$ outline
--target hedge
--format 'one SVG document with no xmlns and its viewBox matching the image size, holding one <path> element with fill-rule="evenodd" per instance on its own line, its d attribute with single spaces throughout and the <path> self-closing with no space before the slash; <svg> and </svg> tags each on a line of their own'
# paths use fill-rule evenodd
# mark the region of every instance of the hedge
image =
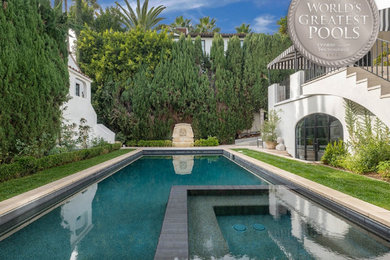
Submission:
<svg viewBox="0 0 390 260">
<path fill-rule="evenodd" d="M 141 140 L 137 141 L 135 140 L 131 140 L 126 143 L 127 146 L 132 147 L 172 147 L 172 141 L 170 140 Z"/>
<path fill-rule="evenodd" d="M 70 163 L 92 158 L 104 154 L 106 154 L 112 151 L 117 150 L 121 148 L 121 143 L 116 143 L 76 151 L 72 152 L 58 154 L 46 156 L 41 158 L 37 158 L 29 156 L 21 157 L 16 159 L 14 163 L 0 165 L 0 183 L 11 179 L 18 178 L 36 173 L 36 172 Z"/>
<path fill-rule="evenodd" d="M 203 146 L 218 146 L 219 144 L 219 142 L 217 138 L 215 137 L 208 137 L 208 139 L 202 139 L 196 140 L 194 146 L 200 147 Z"/>
</svg>

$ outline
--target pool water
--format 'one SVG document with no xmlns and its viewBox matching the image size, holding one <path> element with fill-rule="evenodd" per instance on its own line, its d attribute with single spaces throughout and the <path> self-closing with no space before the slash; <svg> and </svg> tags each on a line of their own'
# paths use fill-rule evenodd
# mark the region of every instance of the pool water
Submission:
<svg viewBox="0 0 390 260">
<path fill-rule="evenodd" d="M 0 242 L 0 259 L 149 259 L 153 259 L 157 245 L 171 186 L 176 185 L 259 185 L 267 183 L 222 156 L 174 156 L 172 157 L 143 157 L 125 168 L 99 183 L 91 186 L 68 201 L 11 236 Z"/>
<path fill-rule="evenodd" d="M 310 201 L 285 188 L 278 186 L 270 186 L 269 192 L 259 195 L 227 195 L 223 196 L 205 195 L 191 195 L 188 199 L 189 239 L 189 248 L 191 259 L 343 259 L 390 259 L 390 244 L 330 212 Z"/>
</svg>

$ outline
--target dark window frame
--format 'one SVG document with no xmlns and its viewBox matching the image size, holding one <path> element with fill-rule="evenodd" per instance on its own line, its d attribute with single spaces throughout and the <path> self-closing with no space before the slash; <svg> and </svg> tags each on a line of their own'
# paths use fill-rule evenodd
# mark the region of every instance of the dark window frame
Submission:
<svg viewBox="0 0 390 260">
<path fill-rule="evenodd" d="M 319 158 L 319 154 L 322 150 L 320 148 L 319 140 L 327 139 L 327 144 L 336 140 L 343 140 L 344 137 L 343 126 L 339 120 L 333 116 L 327 114 L 321 113 L 315 113 L 306 116 L 297 122 L 295 129 L 295 157 L 301 159 L 308 160 L 308 148 L 314 151 L 314 161 L 318 161 L 322 158 Z M 341 136 L 331 136 L 331 128 L 339 128 Z M 319 136 L 319 129 L 323 129 L 327 129 L 324 132 L 326 136 Z M 303 153 L 302 152 L 302 148 L 298 148 L 303 146 L 304 152 L 304 158 L 299 157 L 299 152 Z M 308 137 L 308 130 L 313 130 L 313 137 Z M 326 125 L 320 124 L 319 123 L 324 121 L 326 119 Z M 312 142 L 312 144 L 307 142 L 309 138 Z M 335 126 L 334 122 L 338 122 Z M 300 141 L 303 140 L 303 143 Z"/>
<path fill-rule="evenodd" d="M 75 92 L 76 96 L 80 97 L 80 89 L 81 87 L 79 83 L 76 83 L 75 90 Z"/>
</svg>

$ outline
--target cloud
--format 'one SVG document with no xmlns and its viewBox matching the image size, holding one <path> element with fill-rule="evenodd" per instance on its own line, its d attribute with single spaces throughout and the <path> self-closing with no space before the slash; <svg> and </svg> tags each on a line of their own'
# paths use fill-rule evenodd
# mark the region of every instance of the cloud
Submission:
<svg viewBox="0 0 390 260">
<path fill-rule="evenodd" d="M 168 8 L 163 12 L 171 12 L 180 10 L 183 11 L 191 10 L 201 8 L 209 7 L 213 8 L 218 7 L 229 5 L 229 4 L 242 1 L 243 0 L 220 0 L 216 1 L 210 0 L 152 0 L 149 2 L 149 6 L 154 6 L 163 5 Z M 135 8 L 137 2 L 133 0 L 128 2 L 131 4 L 132 8 Z M 118 1 L 121 5 L 125 7 L 126 6 L 124 2 L 125 1 Z M 143 3 L 142 1 L 141 4 Z"/>
<path fill-rule="evenodd" d="M 275 28 L 275 23 L 276 25 L 277 20 L 274 16 L 266 14 L 264 15 L 262 15 L 255 18 L 252 26 L 251 26 L 254 32 L 261 33 L 273 33 Z"/>
</svg>

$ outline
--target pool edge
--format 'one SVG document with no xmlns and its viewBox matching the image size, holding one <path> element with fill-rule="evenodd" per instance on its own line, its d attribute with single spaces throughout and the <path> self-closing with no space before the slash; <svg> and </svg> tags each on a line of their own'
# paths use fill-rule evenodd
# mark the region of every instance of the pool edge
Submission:
<svg viewBox="0 0 390 260">
<path fill-rule="evenodd" d="M 22 225 L 48 209 L 79 192 L 90 185 L 103 179 L 113 174 L 142 156 L 142 150 L 140 149 L 135 150 L 84 170 L 65 177 L 37 188 L 0 202 L 0 242 L 2 237 L 16 227 Z"/>
<path fill-rule="evenodd" d="M 361 200 L 312 181 L 292 173 L 268 164 L 230 149 L 224 149 L 225 155 L 233 161 L 257 174 L 261 177 L 264 175 L 272 180 L 275 185 L 285 185 L 307 198 L 308 198 L 323 206 L 341 216 L 349 220 L 365 229 L 370 231 L 388 241 L 390 241 L 390 211 Z"/>
<path fill-rule="evenodd" d="M 390 242 L 390 212 L 384 209 L 358 199 L 296 175 L 247 156 L 243 154 L 224 147 L 212 148 L 167 148 L 163 149 L 159 148 L 141 148 L 85 170 L 1 202 L 0 203 L 0 237 L 7 233 L 12 229 L 30 220 L 42 212 L 75 194 L 93 183 L 100 181 L 116 172 L 141 157 L 149 155 L 181 155 L 185 154 L 212 155 L 223 155 L 229 159 L 260 177 L 266 176 L 273 184 L 277 185 L 281 184 L 293 189 L 297 192 L 336 213 L 350 220 L 356 224 L 372 232 Z M 33 193 L 40 189 L 39 195 Z"/>
</svg>

